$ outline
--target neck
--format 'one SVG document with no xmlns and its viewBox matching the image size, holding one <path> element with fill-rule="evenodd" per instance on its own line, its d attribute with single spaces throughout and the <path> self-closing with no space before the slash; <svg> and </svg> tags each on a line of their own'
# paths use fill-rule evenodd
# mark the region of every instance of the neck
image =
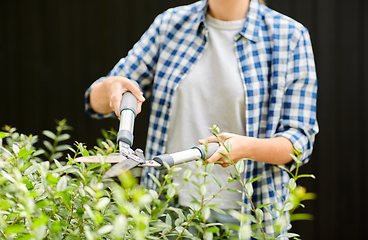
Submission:
<svg viewBox="0 0 368 240">
<path fill-rule="evenodd" d="M 227 21 L 231 21 L 240 20 L 245 18 L 249 8 L 250 0 L 208 0 L 209 8 L 209 9 L 208 13 L 213 17 L 220 20 Z"/>
</svg>

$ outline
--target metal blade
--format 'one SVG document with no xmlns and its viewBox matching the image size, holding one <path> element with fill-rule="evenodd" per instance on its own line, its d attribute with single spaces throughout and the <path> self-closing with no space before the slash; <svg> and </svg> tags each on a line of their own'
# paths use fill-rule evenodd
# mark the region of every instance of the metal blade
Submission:
<svg viewBox="0 0 368 240">
<path fill-rule="evenodd" d="M 127 159 L 111 167 L 102 177 L 105 178 L 111 178 L 117 176 L 123 172 L 127 171 L 139 165 L 140 163 L 130 159 Z"/>
<path fill-rule="evenodd" d="M 75 159 L 76 162 L 95 163 L 105 162 L 106 163 L 118 163 L 126 160 L 127 158 L 119 154 L 115 155 L 101 156 L 89 156 L 79 157 Z"/>
</svg>

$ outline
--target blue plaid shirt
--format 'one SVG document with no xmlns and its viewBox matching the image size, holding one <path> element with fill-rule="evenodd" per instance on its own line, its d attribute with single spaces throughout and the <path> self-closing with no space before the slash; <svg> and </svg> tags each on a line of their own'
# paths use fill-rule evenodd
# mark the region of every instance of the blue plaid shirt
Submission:
<svg viewBox="0 0 368 240">
<path fill-rule="evenodd" d="M 255 0 L 251 1 L 244 28 L 235 36 L 234 42 L 239 62 L 239 68 L 246 87 L 245 93 L 246 99 L 246 135 L 250 137 L 267 138 L 282 136 L 290 140 L 295 148 L 303 152 L 301 160 L 305 163 L 309 160 L 312 150 L 315 136 L 318 131 L 316 111 L 317 84 L 314 60 L 309 34 L 306 28 L 297 22 L 266 7 Z M 170 121 L 170 108 L 174 92 L 180 82 L 187 74 L 205 49 L 208 37 L 208 32 L 205 20 L 206 9 L 206 1 L 202 1 L 189 5 L 170 9 L 158 16 L 150 27 L 129 52 L 127 56 L 119 61 L 109 74 L 123 76 L 138 82 L 146 97 L 153 95 L 146 148 L 146 156 L 149 160 L 154 156 L 165 153 L 165 149 Z M 246 181 L 262 175 L 261 179 L 253 183 L 254 192 L 253 201 L 256 206 L 268 203 L 282 202 L 281 198 L 286 199 L 288 191 L 285 186 L 288 182 L 289 178 L 288 174 L 277 166 L 261 162 L 246 161 L 246 169 L 243 175 Z M 154 183 L 148 176 L 149 171 L 158 176 L 158 171 L 152 167 L 143 171 L 143 180 L 147 185 L 152 187 Z M 100 118 L 110 116 L 94 113 L 89 104 L 89 93 L 92 86 L 86 91 L 86 110 L 94 117 Z M 271 223 L 274 217 L 265 210 L 266 232 L 273 233 Z M 248 199 L 244 197 L 244 202 L 248 203 Z M 105 79 L 101 78 L 95 82 Z"/>
</svg>

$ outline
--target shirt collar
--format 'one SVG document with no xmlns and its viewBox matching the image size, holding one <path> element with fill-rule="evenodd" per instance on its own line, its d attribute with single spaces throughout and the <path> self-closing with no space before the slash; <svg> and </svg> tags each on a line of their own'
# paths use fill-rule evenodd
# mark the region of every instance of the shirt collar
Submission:
<svg viewBox="0 0 368 240">
<path fill-rule="evenodd" d="M 198 9 L 198 30 L 199 30 L 204 26 L 207 30 L 208 28 L 206 21 L 205 22 L 206 17 L 205 17 L 207 13 L 208 9 L 208 4 L 207 0 L 202 0 L 200 5 Z"/>
<path fill-rule="evenodd" d="M 249 9 L 247 14 L 245 23 L 243 28 L 240 33 L 242 35 L 246 38 L 252 41 L 257 42 L 259 41 L 260 19 L 261 21 L 260 6 L 262 4 L 257 1 L 259 0 L 251 0 L 250 3 Z"/>
<path fill-rule="evenodd" d="M 261 15 L 259 14 L 260 10 L 260 3 L 256 0 L 251 0 L 245 23 L 243 28 L 240 32 L 241 35 L 248 39 L 252 41 L 257 42 L 259 41 L 259 37 L 260 21 Z M 203 26 L 207 29 L 208 27 L 205 18 L 206 15 L 208 10 L 208 4 L 207 0 L 202 0 L 198 10 L 198 23 L 199 23 L 198 27 L 199 31 Z"/>
</svg>

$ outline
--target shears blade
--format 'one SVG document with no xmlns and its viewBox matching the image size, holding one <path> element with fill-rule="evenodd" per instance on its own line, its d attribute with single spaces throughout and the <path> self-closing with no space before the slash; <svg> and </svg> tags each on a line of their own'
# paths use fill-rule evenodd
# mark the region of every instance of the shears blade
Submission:
<svg viewBox="0 0 368 240">
<path fill-rule="evenodd" d="M 104 155 L 96 156 L 87 156 L 79 157 L 75 159 L 76 162 L 93 163 L 102 163 L 100 162 L 109 163 L 118 163 L 126 160 L 127 158 L 119 154 L 111 154 L 113 155 L 103 156 Z"/>
<path fill-rule="evenodd" d="M 117 176 L 123 172 L 130 170 L 135 167 L 139 165 L 140 163 L 136 161 L 130 159 L 126 159 L 126 160 L 120 162 L 115 165 L 108 170 L 102 177 L 103 178 L 111 178 Z"/>
</svg>

